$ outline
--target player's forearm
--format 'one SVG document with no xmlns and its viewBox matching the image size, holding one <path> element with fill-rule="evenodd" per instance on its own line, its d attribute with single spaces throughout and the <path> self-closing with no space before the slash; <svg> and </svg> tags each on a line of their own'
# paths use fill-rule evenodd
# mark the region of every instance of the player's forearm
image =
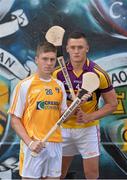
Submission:
<svg viewBox="0 0 127 180">
<path fill-rule="evenodd" d="M 91 114 L 91 120 L 99 119 L 104 117 L 108 115 L 113 113 L 116 109 L 117 107 L 117 103 L 113 103 L 115 104 L 110 105 L 112 104 L 105 104 L 103 107 L 96 111 L 92 113 Z"/>
<path fill-rule="evenodd" d="M 30 145 L 29 144 L 31 141 L 31 139 L 28 135 L 25 129 L 20 120 L 21 119 L 17 117 L 13 115 L 12 114 L 11 125 L 12 127 L 20 138 L 24 141 L 26 145 Z"/>
<path fill-rule="evenodd" d="M 117 101 L 116 103 L 108 104 L 108 103 L 103 106 L 103 107 L 98 110 L 91 113 L 87 113 L 89 114 L 82 112 L 84 111 L 78 111 L 77 118 L 77 122 L 80 123 L 87 123 L 95 120 L 100 119 L 110 114 L 116 110 L 117 106 Z"/>
</svg>

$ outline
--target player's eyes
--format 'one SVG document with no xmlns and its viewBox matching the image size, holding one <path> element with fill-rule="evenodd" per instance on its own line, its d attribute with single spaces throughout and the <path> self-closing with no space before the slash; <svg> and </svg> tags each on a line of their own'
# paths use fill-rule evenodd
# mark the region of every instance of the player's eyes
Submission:
<svg viewBox="0 0 127 180">
<path fill-rule="evenodd" d="M 69 47 L 73 50 L 81 50 L 85 47 L 81 46 L 76 47 L 74 46 Z"/>
<path fill-rule="evenodd" d="M 42 60 L 45 61 L 49 61 L 54 62 L 55 60 L 55 58 L 51 58 L 43 57 Z"/>
<path fill-rule="evenodd" d="M 74 50 L 75 48 L 75 46 L 71 46 L 70 49 Z"/>
<path fill-rule="evenodd" d="M 54 58 L 51 58 L 50 61 L 53 62 L 57 59 Z"/>
<path fill-rule="evenodd" d="M 41 59 L 44 61 L 48 61 L 48 58 L 44 57 Z"/>
</svg>

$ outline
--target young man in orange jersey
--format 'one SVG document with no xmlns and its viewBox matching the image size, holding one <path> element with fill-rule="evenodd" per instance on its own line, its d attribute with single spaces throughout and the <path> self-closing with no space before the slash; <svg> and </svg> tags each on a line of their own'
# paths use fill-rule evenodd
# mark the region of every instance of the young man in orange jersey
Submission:
<svg viewBox="0 0 127 180">
<path fill-rule="evenodd" d="M 76 115 L 72 115 L 63 125 L 62 133 L 64 141 L 63 144 L 63 151 L 62 178 L 66 177 L 67 172 L 74 155 L 78 154 L 80 153 L 82 157 L 83 161 L 83 166 L 86 179 L 97 179 L 99 176 L 99 153 L 100 155 L 99 146 L 100 139 L 99 134 L 99 119 L 111 113 L 116 110 L 117 104 L 117 98 L 109 77 L 107 73 L 95 63 L 91 61 L 87 58 L 87 53 L 89 50 L 89 46 L 86 37 L 84 33 L 76 32 L 72 32 L 69 36 L 67 40 L 66 50 L 69 55 L 69 60 L 67 63 L 67 69 L 76 95 L 79 88 L 81 88 L 82 81 L 82 77 L 83 73 L 88 72 L 94 72 L 99 76 L 100 80 L 100 86 L 92 95 L 92 96 L 86 103 L 82 104 L 78 110 Z M 70 94 L 63 75 L 63 74 L 60 68 L 54 72 L 54 76 L 55 76 L 64 83 L 68 98 L 68 103 L 70 104 L 72 102 L 70 98 Z M 103 107 L 99 109 L 98 106 L 98 102 L 101 95 L 103 97 L 104 103 Z"/>
<path fill-rule="evenodd" d="M 66 100 L 66 93 L 63 85 L 61 81 L 52 78 L 51 75 L 54 69 L 56 62 L 56 56 L 57 52 L 56 47 L 46 41 L 43 45 L 38 45 L 35 59 L 37 66 L 37 72 L 34 74 L 18 83 L 15 89 L 13 94 L 12 101 L 9 111 L 11 118 L 11 124 L 13 128 L 21 139 L 20 156 L 20 174 L 24 180 L 26 178 L 35 179 L 42 178 L 59 178 L 61 174 L 62 154 L 62 146 L 61 142 L 62 140 L 61 133 L 59 128 L 52 134 L 45 146 L 41 141 L 58 120 L 63 112 L 67 109 Z M 30 152 L 34 152 L 38 153 L 38 157 L 32 157 Z"/>
</svg>

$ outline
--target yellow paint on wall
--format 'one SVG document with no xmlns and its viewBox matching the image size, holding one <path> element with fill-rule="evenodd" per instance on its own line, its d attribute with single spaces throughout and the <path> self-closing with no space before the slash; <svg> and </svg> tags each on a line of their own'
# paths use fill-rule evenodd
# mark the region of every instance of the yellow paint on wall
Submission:
<svg viewBox="0 0 127 180">
<path fill-rule="evenodd" d="M 4 130 L 3 126 L 0 124 L 0 135 L 2 135 Z"/>
<path fill-rule="evenodd" d="M 9 92 L 7 84 L 5 84 L 5 83 L 0 81 L 0 110 L 4 112 L 5 112 L 5 108 L 6 110 L 5 106 L 7 105 L 9 96 Z"/>
<path fill-rule="evenodd" d="M 122 149 L 122 151 L 127 152 L 127 135 L 127 131 L 125 131 L 124 138 L 126 141 L 126 142 L 124 142 Z M 125 119 L 124 125 L 124 129 L 127 130 L 127 119 Z"/>
</svg>

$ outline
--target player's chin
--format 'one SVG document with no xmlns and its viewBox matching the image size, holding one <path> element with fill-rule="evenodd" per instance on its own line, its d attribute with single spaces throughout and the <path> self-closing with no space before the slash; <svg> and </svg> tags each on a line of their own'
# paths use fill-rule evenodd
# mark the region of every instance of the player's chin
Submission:
<svg viewBox="0 0 127 180">
<path fill-rule="evenodd" d="M 73 57 L 73 62 L 82 62 L 82 60 L 80 56 L 75 56 L 77 57 Z"/>
<path fill-rule="evenodd" d="M 51 74 L 53 71 L 53 69 L 45 69 L 45 73 L 47 74 Z"/>
</svg>

